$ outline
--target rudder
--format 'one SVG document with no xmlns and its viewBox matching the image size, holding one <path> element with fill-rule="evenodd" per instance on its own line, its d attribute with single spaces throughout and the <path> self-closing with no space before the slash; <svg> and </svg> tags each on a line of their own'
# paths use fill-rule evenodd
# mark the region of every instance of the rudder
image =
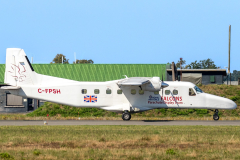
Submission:
<svg viewBox="0 0 240 160">
<path fill-rule="evenodd" d="M 8 48 L 6 51 L 6 63 L 5 72 L 4 83 L 9 85 L 16 86 L 20 86 L 25 84 L 32 85 L 33 85 L 33 77 L 35 72 L 30 63 L 23 49 L 17 48 Z"/>
</svg>

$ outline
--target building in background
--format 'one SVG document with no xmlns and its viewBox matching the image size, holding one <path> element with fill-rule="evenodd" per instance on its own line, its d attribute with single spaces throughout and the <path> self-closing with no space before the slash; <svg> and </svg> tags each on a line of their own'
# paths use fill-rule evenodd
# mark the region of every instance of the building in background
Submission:
<svg viewBox="0 0 240 160">
<path fill-rule="evenodd" d="M 8 92 L 8 91 L 0 89 L 0 112 L 6 112 L 11 113 L 24 112 L 31 111 L 35 109 L 39 106 L 41 105 L 41 101 L 37 100 L 35 100 L 18 96 L 13 95 Z"/>
<path fill-rule="evenodd" d="M 224 78 L 225 75 L 226 77 L 226 70 L 224 69 L 178 69 L 176 70 L 175 68 L 175 74 L 176 80 L 181 81 L 179 80 L 191 82 L 195 84 L 201 84 L 205 85 L 212 84 L 223 84 Z M 172 74 L 174 69 L 167 69 L 167 79 L 168 81 L 172 81 L 173 79 L 173 74 Z"/>
</svg>

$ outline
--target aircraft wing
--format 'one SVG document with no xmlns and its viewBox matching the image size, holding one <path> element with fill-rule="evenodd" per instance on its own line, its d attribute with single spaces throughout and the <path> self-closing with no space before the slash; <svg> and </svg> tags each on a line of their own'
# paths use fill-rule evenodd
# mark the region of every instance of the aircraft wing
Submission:
<svg viewBox="0 0 240 160">
<path fill-rule="evenodd" d="M 131 77 L 133 78 L 128 78 L 123 80 L 119 82 L 118 81 L 118 85 L 132 85 L 130 86 L 134 85 L 139 86 L 150 82 L 148 78 L 140 77 Z"/>
</svg>

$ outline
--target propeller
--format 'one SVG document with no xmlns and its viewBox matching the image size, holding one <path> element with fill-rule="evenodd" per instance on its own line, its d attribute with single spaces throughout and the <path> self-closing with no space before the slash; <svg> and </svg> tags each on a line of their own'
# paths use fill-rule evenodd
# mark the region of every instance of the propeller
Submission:
<svg viewBox="0 0 240 160">
<path fill-rule="evenodd" d="M 162 87 L 162 98 L 163 98 L 163 90 L 165 89 L 161 86 Z M 162 74 L 162 83 L 163 83 L 163 74 Z M 162 84 L 161 84 L 162 85 Z"/>
<path fill-rule="evenodd" d="M 166 83 L 164 83 L 163 78 L 163 73 L 162 75 L 162 81 L 161 85 L 162 91 L 162 95 L 163 97 L 163 92 L 164 88 L 168 87 L 169 85 Z"/>
</svg>

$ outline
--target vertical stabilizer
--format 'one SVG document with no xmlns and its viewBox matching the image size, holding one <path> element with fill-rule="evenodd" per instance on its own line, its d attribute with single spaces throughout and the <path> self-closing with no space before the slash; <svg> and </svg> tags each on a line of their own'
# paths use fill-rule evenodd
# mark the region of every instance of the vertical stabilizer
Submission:
<svg viewBox="0 0 240 160">
<path fill-rule="evenodd" d="M 33 85 L 33 79 L 35 75 L 35 73 L 25 53 L 23 49 L 17 48 L 8 48 L 6 51 L 6 61 L 5 74 L 4 83 L 14 86 L 29 85 Z"/>
</svg>

